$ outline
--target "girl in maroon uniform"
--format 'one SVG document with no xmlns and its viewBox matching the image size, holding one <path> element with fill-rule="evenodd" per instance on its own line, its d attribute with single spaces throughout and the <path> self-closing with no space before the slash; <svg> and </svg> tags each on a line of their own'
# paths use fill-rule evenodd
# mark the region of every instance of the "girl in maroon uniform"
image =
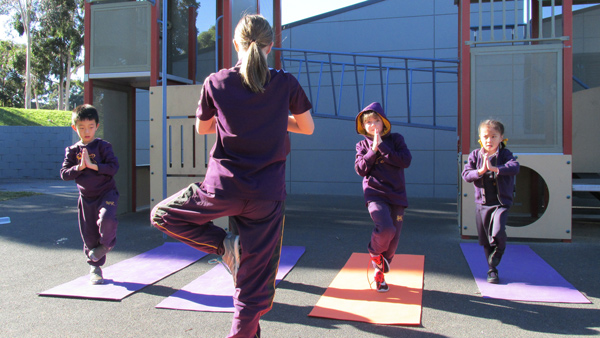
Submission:
<svg viewBox="0 0 600 338">
<path fill-rule="evenodd" d="M 297 80 L 289 73 L 268 68 L 266 57 L 273 45 L 273 31 L 267 20 L 259 15 L 246 15 L 236 26 L 234 43 L 239 60 L 235 67 L 212 74 L 205 79 L 198 105 L 196 127 L 198 134 L 216 133 L 216 141 L 212 149 L 207 171 L 204 181 L 193 184 L 158 204 L 150 214 L 153 225 L 168 235 L 204 252 L 221 255 L 223 262 L 233 276 L 235 287 L 234 300 L 235 312 L 229 337 L 260 337 L 259 318 L 272 307 L 283 232 L 284 204 L 286 195 L 285 182 L 285 161 L 290 149 L 288 131 L 305 134 L 312 134 L 314 126 L 310 110 L 312 106 Z M 238 237 L 213 224 L 212 220 L 228 215 L 240 233 Z"/>
<path fill-rule="evenodd" d="M 404 210 L 408 205 L 405 184 L 404 169 L 409 167 L 412 157 L 401 134 L 391 132 L 391 125 L 379 103 L 374 102 L 363 109 L 356 117 L 356 129 L 358 133 L 366 137 L 356 144 L 355 170 L 363 179 L 363 191 L 368 210 L 375 225 L 368 246 L 372 264 L 375 270 L 374 278 L 377 292 L 387 292 L 389 288 L 383 275 L 389 271 L 389 264 L 394 257 L 403 223 Z"/>
<path fill-rule="evenodd" d="M 473 150 L 470 154 L 462 172 L 462 177 L 466 182 L 474 184 L 476 209 L 476 221 L 479 243 L 483 247 L 485 256 L 489 267 L 486 280 L 490 283 L 496 284 L 500 282 L 497 268 L 504 253 L 507 244 L 506 225 L 508 217 L 508 212 L 513 203 L 513 196 L 516 176 L 520 170 L 520 166 L 513 154 L 506 146 L 504 138 L 504 125 L 500 122 L 492 119 L 481 122 L 478 129 L 481 148 Z"/>
</svg>

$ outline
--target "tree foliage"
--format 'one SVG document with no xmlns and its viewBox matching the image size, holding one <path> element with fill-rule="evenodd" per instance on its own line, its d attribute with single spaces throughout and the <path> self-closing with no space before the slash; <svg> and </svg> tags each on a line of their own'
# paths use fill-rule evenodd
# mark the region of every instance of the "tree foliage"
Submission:
<svg viewBox="0 0 600 338">
<path fill-rule="evenodd" d="M 45 0 L 41 7 L 43 13 L 40 19 L 40 30 L 36 33 L 39 49 L 37 55 L 41 58 L 45 58 L 49 67 L 50 75 L 57 80 L 57 110 L 69 110 L 69 101 L 71 82 L 71 76 L 84 64 L 80 57 L 84 41 L 83 36 L 84 27 L 83 20 L 83 0 Z M 49 51 L 52 53 L 43 53 Z"/>
<path fill-rule="evenodd" d="M 198 49 L 211 48 L 215 49 L 214 48 L 215 44 L 215 38 L 216 34 L 215 27 L 214 25 L 207 30 L 208 31 L 201 32 L 198 36 L 197 41 L 198 39 Z"/>
<path fill-rule="evenodd" d="M 26 51 L 23 45 L 16 44 L 11 41 L 0 41 L 0 102 L 1 106 L 24 107 L 24 91 L 23 91 L 25 80 L 23 75 L 25 72 Z"/>
<path fill-rule="evenodd" d="M 72 92 L 79 93 L 83 90 L 80 82 L 73 83 L 71 78 L 83 64 L 82 56 L 83 36 L 83 16 L 84 0 L 0 0 L 0 14 L 9 15 L 12 28 L 20 35 L 24 34 L 28 36 L 26 60 L 24 69 L 12 67 L 12 73 L 3 69 L 4 74 L 15 74 L 10 82 L 4 81 L 1 92 L 5 92 L 5 85 L 22 86 L 21 91 L 26 94 L 15 96 L 15 100 L 2 101 L 3 105 L 18 107 L 27 106 L 34 99 L 38 108 L 43 107 L 64 110 L 70 110 L 72 100 L 70 96 Z M 29 99 L 25 96 L 28 91 L 34 95 Z M 28 12 L 22 8 L 30 8 L 35 10 Z M 73 85 L 81 87 L 72 90 Z M 23 20 L 24 16 L 30 20 Z"/>
<path fill-rule="evenodd" d="M 25 80 L 25 107 L 30 109 L 31 101 L 31 71 L 30 67 L 31 63 L 31 32 L 36 20 L 36 13 L 38 13 L 40 1 L 38 0 L 0 0 L 0 13 L 12 15 L 15 21 L 13 25 L 21 35 L 25 34 L 26 40 L 26 57 Z"/>
</svg>

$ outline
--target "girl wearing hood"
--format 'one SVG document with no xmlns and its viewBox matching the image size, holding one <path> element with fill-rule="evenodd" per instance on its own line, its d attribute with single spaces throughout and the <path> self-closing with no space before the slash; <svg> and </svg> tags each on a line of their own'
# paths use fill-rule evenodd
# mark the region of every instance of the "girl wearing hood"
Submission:
<svg viewBox="0 0 600 338">
<path fill-rule="evenodd" d="M 401 134 L 391 132 L 391 125 L 379 103 L 373 102 L 356 115 L 356 132 L 365 136 L 356 146 L 355 170 L 363 179 L 363 191 L 368 210 L 374 223 L 374 228 L 367 248 L 375 271 L 374 278 L 377 292 L 387 292 L 389 288 L 383 275 L 388 272 L 397 248 L 403 223 L 404 209 L 408 206 L 405 185 L 404 169 L 409 167 L 412 157 Z"/>
</svg>

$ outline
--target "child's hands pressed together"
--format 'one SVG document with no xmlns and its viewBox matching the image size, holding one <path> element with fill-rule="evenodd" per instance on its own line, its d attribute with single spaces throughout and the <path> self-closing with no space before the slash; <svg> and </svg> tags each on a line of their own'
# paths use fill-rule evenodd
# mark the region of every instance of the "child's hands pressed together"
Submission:
<svg viewBox="0 0 600 338">
<path fill-rule="evenodd" d="M 376 152 L 377 150 L 378 152 L 378 147 L 382 142 L 382 140 L 378 130 L 376 128 L 374 132 L 372 150 Z"/>
<path fill-rule="evenodd" d="M 492 165 L 491 162 L 491 157 L 487 152 L 483 152 L 483 166 L 477 170 L 480 177 L 488 171 L 496 172 L 497 173 L 499 172 L 498 168 Z"/>
<path fill-rule="evenodd" d="M 497 173 L 499 172 L 499 169 L 496 167 L 492 165 L 491 160 L 491 156 L 487 155 L 486 154 L 487 165 L 487 169 L 490 171 Z"/>
<path fill-rule="evenodd" d="M 480 177 L 481 176 L 486 173 L 489 169 L 488 167 L 489 163 L 489 157 L 487 153 L 485 151 L 483 154 L 483 166 L 477 170 L 477 171 Z"/>
<path fill-rule="evenodd" d="M 86 168 L 85 153 L 87 151 L 84 147 L 81 151 L 81 157 L 80 162 L 77 166 L 76 170 L 79 171 L 81 171 L 85 169 Z"/>
<path fill-rule="evenodd" d="M 99 167 L 95 164 L 93 164 L 89 155 L 87 148 L 83 148 L 82 151 L 82 157 L 79 170 L 84 170 L 82 169 L 88 168 L 97 171 Z"/>
</svg>

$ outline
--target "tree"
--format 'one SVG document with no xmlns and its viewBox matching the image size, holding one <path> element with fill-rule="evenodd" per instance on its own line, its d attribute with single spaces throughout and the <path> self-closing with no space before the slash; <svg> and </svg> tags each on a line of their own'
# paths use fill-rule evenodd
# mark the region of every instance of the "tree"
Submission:
<svg viewBox="0 0 600 338">
<path fill-rule="evenodd" d="M 205 48 L 210 48 L 214 49 L 215 47 L 215 38 L 216 34 L 215 27 L 214 25 L 211 27 L 206 31 L 200 33 L 197 38 L 198 44 L 198 48 L 199 50 Z"/>
<path fill-rule="evenodd" d="M 0 41 L 0 104 L 5 107 L 15 107 L 22 108 L 24 105 L 24 94 L 22 90 L 25 81 L 22 75 L 25 70 L 26 53 L 25 46 L 9 41 Z"/>
<path fill-rule="evenodd" d="M 31 63 L 31 34 L 32 26 L 36 21 L 35 13 L 38 11 L 40 0 L 0 0 L 0 14 L 12 14 L 16 21 L 16 28 L 19 24 L 23 26 L 21 35 L 25 33 L 26 39 L 26 46 L 25 93 L 25 108 L 31 108 L 31 71 L 30 67 Z"/>
<path fill-rule="evenodd" d="M 70 110 L 69 106 L 71 89 L 71 79 L 78 69 L 83 66 L 83 62 L 80 57 L 84 40 L 83 39 L 84 28 L 83 19 L 83 12 L 84 4 L 83 0 L 46 0 L 41 4 L 40 29 L 38 34 L 40 45 L 42 51 L 51 51 L 51 53 L 44 53 L 39 56 L 45 55 L 50 66 L 50 74 L 58 79 L 57 97 L 58 95 L 57 109 L 62 110 Z"/>
</svg>

